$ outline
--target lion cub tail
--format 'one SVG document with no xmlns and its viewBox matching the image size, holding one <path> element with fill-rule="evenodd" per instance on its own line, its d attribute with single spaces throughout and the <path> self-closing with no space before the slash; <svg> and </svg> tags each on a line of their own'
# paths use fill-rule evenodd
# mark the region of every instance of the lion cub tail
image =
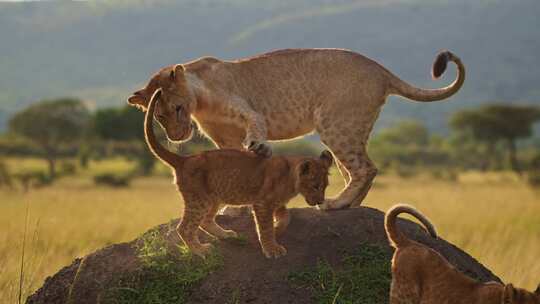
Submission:
<svg viewBox="0 0 540 304">
<path fill-rule="evenodd" d="M 398 204 L 389 209 L 385 217 L 385 229 L 390 242 L 393 247 L 397 248 L 402 247 L 408 245 L 411 241 L 402 232 L 397 229 L 396 224 L 397 216 L 402 213 L 407 213 L 413 216 L 419 220 L 425 227 L 429 233 L 432 237 L 437 238 L 437 233 L 434 227 L 428 219 L 413 207 L 408 205 L 402 204 Z"/>
<path fill-rule="evenodd" d="M 437 80 L 446 70 L 448 62 L 452 62 L 456 64 L 458 69 L 457 76 L 453 83 L 446 87 L 435 89 L 424 89 L 415 87 L 400 79 L 391 73 L 390 80 L 391 85 L 390 88 L 390 94 L 395 94 L 405 97 L 410 100 L 422 102 L 429 102 L 443 100 L 455 94 L 462 86 L 465 80 L 465 68 L 459 57 L 449 51 L 443 51 L 438 54 L 432 66 L 432 77 Z"/>
<path fill-rule="evenodd" d="M 153 95 L 151 99 L 145 116 L 144 127 L 146 141 L 148 145 L 151 152 L 159 159 L 174 169 L 176 165 L 182 157 L 169 151 L 162 146 L 156 138 L 153 128 L 154 115 L 155 107 L 157 102 L 160 98 L 162 93 L 161 89 L 158 89 Z"/>
</svg>

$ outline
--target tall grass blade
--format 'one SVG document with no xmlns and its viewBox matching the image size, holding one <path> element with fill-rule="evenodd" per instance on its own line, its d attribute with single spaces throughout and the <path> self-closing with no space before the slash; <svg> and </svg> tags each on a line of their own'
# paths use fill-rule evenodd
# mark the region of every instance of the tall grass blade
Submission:
<svg viewBox="0 0 540 304">
<path fill-rule="evenodd" d="M 20 268 L 19 281 L 18 300 L 18 304 L 21 304 L 22 297 L 22 293 L 24 276 L 24 260 L 25 252 L 26 236 L 28 227 L 29 207 L 29 202 L 27 202 L 25 218 L 25 222 L 22 245 L 21 260 Z"/>
</svg>

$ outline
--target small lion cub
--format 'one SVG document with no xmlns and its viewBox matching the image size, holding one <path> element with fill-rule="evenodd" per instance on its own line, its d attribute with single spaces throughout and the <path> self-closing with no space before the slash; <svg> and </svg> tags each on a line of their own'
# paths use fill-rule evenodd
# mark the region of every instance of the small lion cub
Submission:
<svg viewBox="0 0 540 304">
<path fill-rule="evenodd" d="M 392 261 L 392 279 L 390 297 L 390 304 L 513 304 L 540 304 L 540 285 L 533 294 L 523 289 L 515 288 L 511 284 L 503 285 L 496 282 L 481 283 L 467 276 L 456 269 L 441 255 L 436 251 L 406 237 L 401 231 L 397 230 L 396 223 L 397 216 L 402 213 L 408 213 L 418 219 L 427 229 L 431 236 L 437 237 L 435 229 L 428 219 L 411 206 L 403 205 L 396 205 L 387 212 L 385 219 L 385 227 L 388 238 L 392 246 L 396 248 Z"/>
<path fill-rule="evenodd" d="M 328 181 L 329 169 L 333 160 L 329 151 L 323 151 L 319 158 L 303 157 L 275 157 L 265 158 L 246 151 L 230 150 L 221 150 L 207 151 L 196 155 L 186 156 L 177 155 L 163 148 L 156 139 L 153 130 L 153 119 L 155 107 L 161 95 L 161 90 L 157 90 L 151 99 L 145 118 L 145 133 L 147 144 L 155 156 L 172 168 L 177 186 L 183 197 L 185 205 L 183 218 L 177 228 L 179 235 L 193 253 L 203 256 L 210 250 L 212 244 L 201 244 L 197 234 L 199 227 L 209 234 L 219 238 L 236 237 L 236 232 L 229 230 L 225 230 L 214 221 L 221 204 L 238 205 L 252 205 L 258 236 L 264 255 L 268 258 L 276 258 L 286 254 L 286 249 L 277 243 L 275 237 L 274 216 L 278 221 L 288 201 L 298 194 L 302 194 L 309 205 L 322 204 Z"/>
</svg>

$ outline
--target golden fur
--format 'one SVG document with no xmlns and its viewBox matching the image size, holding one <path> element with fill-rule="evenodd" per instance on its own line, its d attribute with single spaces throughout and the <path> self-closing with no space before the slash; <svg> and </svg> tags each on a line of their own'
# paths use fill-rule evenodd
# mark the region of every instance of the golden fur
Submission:
<svg viewBox="0 0 540 304">
<path fill-rule="evenodd" d="M 209 234 L 219 238 L 235 237 L 235 232 L 221 228 L 214 220 L 221 204 L 246 205 L 252 206 L 260 242 L 264 255 L 269 258 L 285 255 L 287 250 L 277 243 L 275 237 L 274 218 L 278 220 L 277 228 L 282 231 L 288 222 L 288 215 L 285 209 L 286 203 L 299 193 L 304 196 L 309 205 L 321 204 L 324 199 L 324 193 L 328 183 L 328 172 L 332 162 L 332 156 L 328 151 L 324 151 L 319 158 L 301 157 L 275 157 L 265 158 L 250 152 L 234 150 L 216 150 L 190 156 L 181 156 L 171 153 L 159 144 L 153 132 L 153 117 L 155 105 L 161 95 L 161 90 L 157 90 L 151 100 L 145 119 L 145 134 L 150 150 L 173 169 L 176 184 L 184 199 L 184 215 L 177 229 L 181 237 L 188 247 L 196 254 L 204 256 L 210 248 L 210 244 L 201 244 L 197 236 L 197 231 L 199 227 Z"/>
<path fill-rule="evenodd" d="M 332 152 L 348 185 L 336 199 L 328 199 L 321 208 L 330 209 L 348 207 L 352 202 L 360 203 L 366 195 L 377 172 L 376 167 L 367 155 L 366 146 L 370 132 L 388 95 L 398 95 L 413 100 L 427 102 L 446 99 L 456 93 L 464 83 L 465 69 L 460 59 L 451 52 L 445 51 L 440 53 L 433 64 L 432 75 L 436 78 L 443 74 L 449 60 L 458 66 L 458 76 L 451 85 L 438 89 L 422 89 L 411 86 L 374 61 L 351 51 L 339 49 L 291 49 L 277 51 L 237 61 L 224 61 L 207 56 L 188 63 L 165 67 L 152 77 L 146 86 L 127 99 L 129 103 L 145 109 L 154 91 L 159 88 L 163 89 L 163 102 L 157 110 L 156 117 L 165 129 L 169 139 L 176 141 L 189 139 L 193 129 L 191 118 L 196 120 L 200 128 L 219 148 L 248 149 L 268 157 L 272 152 L 265 141 L 293 139 L 315 131 L 319 133 L 322 141 Z"/>
<path fill-rule="evenodd" d="M 523 304 L 540 304 L 540 287 L 533 293 L 518 288 L 514 288 L 511 284 L 503 285 L 495 282 L 483 283 L 476 281 L 461 273 L 450 264 L 444 257 L 434 250 L 407 238 L 396 226 L 397 216 L 401 213 L 411 214 L 424 224 L 428 231 L 433 237 L 437 237 L 435 230 L 429 220 L 412 207 L 405 205 L 396 205 L 387 212 L 385 220 L 385 227 L 390 243 L 396 248 L 392 262 L 392 278 L 390 298 L 390 304 Z"/>
</svg>

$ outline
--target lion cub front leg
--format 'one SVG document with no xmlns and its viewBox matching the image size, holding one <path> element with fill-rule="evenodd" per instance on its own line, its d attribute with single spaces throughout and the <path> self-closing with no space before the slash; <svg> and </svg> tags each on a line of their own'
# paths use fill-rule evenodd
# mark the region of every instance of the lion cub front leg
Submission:
<svg viewBox="0 0 540 304">
<path fill-rule="evenodd" d="M 219 210 L 220 206 L 217 202 L 210 209 L 210 210 L 205 217 L 201 225 L 204 230 L 211 235 L 220 239 L 230 238 L 234 238 L 238 236 L 236 232 L 229 230 L 224 229 L 215 222 L 215 217 Z"/>
<path fill-rule="evenodd" d="M 254 111 L 249 105 L 249 104 L 242 99 L 237 97 L 238 98 L 232 98 L 228 110 L 234 117 L 239 117 L 243 125 L 244 123 L 246 130 L 246 137 L 242 143 L 243 147 L 250 151 L 252 151 L 259 155 L 266 157 L 271 157 L 271 147 L 266 143 L 267 131 L 267 126 L 264 117 L 260 114 Z"/>
<path fill-rule="evenodd" d="M 259 155 L 266 157 L 270 157 L 272 153 L 271 148 L 266 142 L 267 128 L 264 118 L 260 115 L 252 112 L 248 118 L 247 124 L 246 137 L 242 144 L 246 148 L 250 151 L 252 151 Z"/>
<path fill-rule="evenodd" d="M 253 210 L 257 231 L 262 249 L 264 255 L 268 258 L 277 258 L 286 255 L 286 249 L 282 246 L 277 243 L 275 238 L 275 234 L 273 220 L 273 209 L 263 204 L 253 204 Z"/>
</svg>

